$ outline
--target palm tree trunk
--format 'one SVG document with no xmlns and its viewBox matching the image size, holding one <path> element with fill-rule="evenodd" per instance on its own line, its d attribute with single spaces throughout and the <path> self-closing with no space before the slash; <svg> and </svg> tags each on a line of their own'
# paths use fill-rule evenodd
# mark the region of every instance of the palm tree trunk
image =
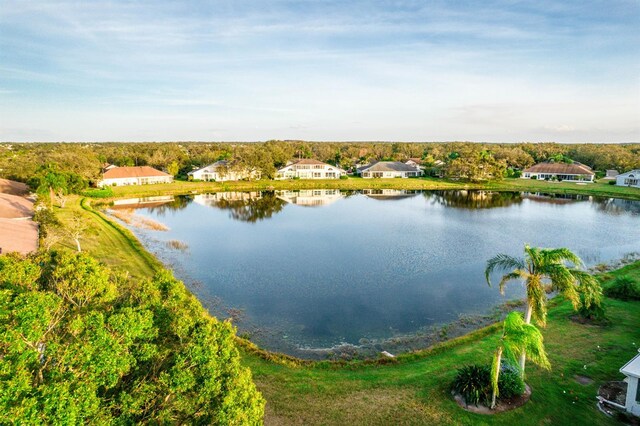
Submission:
<svg viewBox="0 0 640 426">
<path fill-rule="evenodd" d="M 527 300 L 526 304 L 525 313 L 525 317 L 524 319 L 526 324 L 530 324 L 531 322 L 532 311 L 532 307 L 528 300 Z M 526 360 L 526 353 L 527 352 L 523 351 L 520 356 L 519 364 L 520 366 L 520 371 L 523 378 L 524 380 L 524 375 Z"/>
<path fill-rule="evenodd" d="M 496 355 L 496 359 L 494 368 L 495 380 L 493 388 L 492 396 L 491 409 L 495 409 L 497 396 L 497 384 L 499 380 L 499 376 L 501 367 L 501 359 L 503 348 L 504 347 L 500 346 L 497 351 Z"/>
</svg>

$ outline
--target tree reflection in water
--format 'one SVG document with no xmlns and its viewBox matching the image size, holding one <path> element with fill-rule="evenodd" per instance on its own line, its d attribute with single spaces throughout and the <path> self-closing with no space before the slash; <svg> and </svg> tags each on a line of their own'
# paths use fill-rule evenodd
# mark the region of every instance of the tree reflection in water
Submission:
<svg viewBox="0 0 640 426">
<path fill-rule="evenodd" d="M 423 192 L 423 196 L 428 200 L 435 204 L 436 203 L 448 207 L 468 209 L 487 209 L 499 207 L 505 207 L 522 203 L 523 199 L 521 193 L 515 192 L 499 192 L 475 190 L 459 190 L 455 191 L 429 191 Z"/>
<path fill-rule="evenodd" d="M 231 219 L 253 223 L 258 221 L 271 218 L 275 214 L 281 212 L 287 203 L 276 196 L 274 192 L 266 192 L 261 192 L 259 196 L 241 199 L 224 198 L 214 201 L 211 205 L 224 210 L 229 210 Z"/>
</svg>

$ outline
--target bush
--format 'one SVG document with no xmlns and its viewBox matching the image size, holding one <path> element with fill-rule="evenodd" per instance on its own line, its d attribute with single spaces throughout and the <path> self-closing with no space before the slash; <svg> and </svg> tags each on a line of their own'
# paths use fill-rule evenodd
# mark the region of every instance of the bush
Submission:
<svg viewBox="0 0 640 426">
<path fill-rule="evenodd" d="M 616 180 L 611 180 L 607 183 L 610 185 L 616 185 Z"/>
<path fill-rule="evenodd" d="M 498 382 L 499 394 L 500 399 L 508 399 L 513 397 L 522 395 L 525 391 L 525 384 L 517 368 L 508 364 L 502 364 L 501 371 Z"/>
<path fill-rule="evenodd" d="M 345 180 L 348 179 L 348 176 L 344 175 L 341 175 L 340 178 L 341 180 Z"/>
<path fill-rule="evenodd" d="M 491 400 L 492 393 L 491 380 L 491 373 L 490 366 L 486 365 L 469 365 L 459 369 L 455 378 L 452 384 L 452 390 L 464 397 L 466 403 L 475 405 L 482 404 L 489 405 Z M 499 394 L 499 399 L 509 399 L 516 396 L 522 395 L 525 391 L 525 384 L 517 367 L 504 363 L 501 365 L 501 371 L 498 382 Z"/>
<path fill-rule="evenodd" d="M 105 188 L 97 189 L 91 189 L 84 192 L 83 195 L 88 197 L 95 198 L 108 198 L 114 196 L 114 194 L 111 188 L 109 187 L 103 187 Z"/>
<path fill-rule="evenodd" d="M 459 369 L 455 378 L 452 384 L 452 390 L 457 393 L 463 396 L 467 404 L 472 404 L 477 405 L 480 403 L 488 403 L 491 397 L 491 378 L 490 367 L 486 365 L 468 365 Z"/>
<path fill-rule="evenodd" d="M 629 276 L 622 276 L 616 278 L 611 285 L 604 289 L 604 294 L 609 297 L 621 300 L 640 300 L 640 289 L 637 283 Z"/>
<path fill-rule="evenodd" d="M 537 180 L 537 175 L 532 175 L 530 178 L 530 179 Z"/>
</svg>

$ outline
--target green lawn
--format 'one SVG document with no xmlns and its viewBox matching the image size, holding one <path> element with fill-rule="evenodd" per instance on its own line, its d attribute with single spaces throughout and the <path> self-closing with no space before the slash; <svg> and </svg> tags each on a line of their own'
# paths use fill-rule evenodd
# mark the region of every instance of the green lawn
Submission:
<svg viewBox="0 0 640 426">
<path fill-rule="evenodd" d="M 266 424 L 281 425 L 336 424 L 396 425 L 427 424 L 517 424 L 521 425 L 566 424 L 605 425 L 615 423 L 598 412 L 595 406 L 595 396 L 598 386 L 604 381 L 621 379 L 618 369 L 635 354 L 640 343 L 640 302 L 623 302 L 605 299 L 612 326 L 602 327 L 578 324 L 570 320 L 572 313 L 570 304 L 554 301 L 549 313 L 548 326 L 543 332 L 552 367 L 552 372 L 543 371 L 532 365 L 528 367 L 527 381 L 533 389 L 532 399 L 522 407 L 511 412 L 490 416 L 470 414 L 460 409 L 450 397 L 448 386 L 459 366 L 475 362 L 489 363 L 498 338 L 498 326 L 490 327 L 422 352 L 399 356 L 396 362 L 384 364 L 372 362 L 330 363 L 299 362 L 272 354 L 251 350 L 251 344 L 242 343 L 243 362 L 252 369 L 255 381 L 267 400 Z M 139 277 L 151 276 L 158 262 L 142 248 L 132 234 L 88 207 L 82 208 L 78 197 L 58 212 L 64 221 L 72 211 L 80 211 L 91 225 L 83 242 L 84 249 L 111 266 L 125 269 Z M 618 275 L 629 275 L 640 280 L 640 261 L 619 270 L 607 273 L 603 277 L 608 280 Z M 576 375 L 586 376 L 594 380 L 593 384 L 583 385 L 574 380 Z M 411 179 L 402 182 L 423 182 Z"/>
<path fill-rule="evenodd" d="M 357 177 L 351 177 L 345 180 L 291 180 L 283 181 L 263 180 L 251 182 L 227 182 L 223 183 L 209 182 L 189 182 L 179 181 L 169 184 L 162 184 L 139 186 L 112 187 L 115 197 L 139 197 L 165 195 L 172 195 L 204 192 L 229 191 L 319 189 L 331 188 L 347 190 L 371 189 L 441 190 L 446 189 L 482 189 L 498 191 L 521 191 L 542 192 L 564 194 L 576 194 L 595 195 L 640 200 L 640 189 L 636 188 L 620 187 L 606 183 L 580 184 L 564 182 L 552 182 L 522 179 L 507 179 L 482 183 L 472 183 L 433 178 L 387 179 L 364 179 Z"/>
</svg>

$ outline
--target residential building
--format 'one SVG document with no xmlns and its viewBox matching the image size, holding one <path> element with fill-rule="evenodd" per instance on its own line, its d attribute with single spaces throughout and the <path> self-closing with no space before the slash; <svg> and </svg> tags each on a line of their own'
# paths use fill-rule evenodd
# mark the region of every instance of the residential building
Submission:
<svg viewBox="0 0 640 426">
<path fill-rule="evenodd" d="M 211 181 L 216 181 L 221 182 L 228 181 L 249 180 L 260 179 L 260 172 L 254 170 L 250 170 L 246 168 L 239 169 L 232 166 L 227 160 L 221 160 L 214 163 L 188 173 L 189 177 L 194 180 Z"/>
<path fill-rule="evenodd" d="M 612 170 L 606 170 L 606 174 L 605 175 L 601 180 L 615 180 L 616 178 L 619 174 L 620 173 L 616 170 L 610 169 Z"/>
<path fill-rule="evenodd" d="M 591 168 L 583 164 L 576 162 L 571 163 L 553 162 L 543 162 L 523 170 L 521 178 L 526 179 L 554 180 L 584 182 L 593 182 L 595 174 Z"/>
<path fill-rule="evenodd" d="M 302 159 L 291 163 L 280 169 L 276 173 L 275 180 L 291 179 L 295 178 L 306 179 L 337 179 L 342 176 L 346 176 L 346 172 L 338 167 L 327 164 L 314 159 Z"/>
<path fill-rule="evenodd" d="M 401 162 L 381 161 L 377 161 L 358 169 L 356 172 L 364 178 L 401 178 L 416 177 L 421 175 L 421 171 L 410 165 Z"/>
<path fill-rule="evenodd" d="M 640 354 L 638 354 L 620 369 L 620 372 L 626 376 L 625 382 L 627 383 L 626 403 L 625 405 L 626 411 L 637 416 L 640 416 Z"/>
<path fill-rule="evenodd" d="M 138 185 L 164 183 L 169 183 L 173 182 L 173 176 L 148 166 L 137 166 L 135 167 L 114 167 L 104 172 L 102 180 L 98 182 L 97 186 L 101 187 L 108 186 L 115 186 Z"/>
<path fill-rule="evenodd" d="M 640 188 L 640 169 L 635 169 L 618 175 L 616 178 L 616 186 L 628 186 L 633 187 Z"/>
</svg>

